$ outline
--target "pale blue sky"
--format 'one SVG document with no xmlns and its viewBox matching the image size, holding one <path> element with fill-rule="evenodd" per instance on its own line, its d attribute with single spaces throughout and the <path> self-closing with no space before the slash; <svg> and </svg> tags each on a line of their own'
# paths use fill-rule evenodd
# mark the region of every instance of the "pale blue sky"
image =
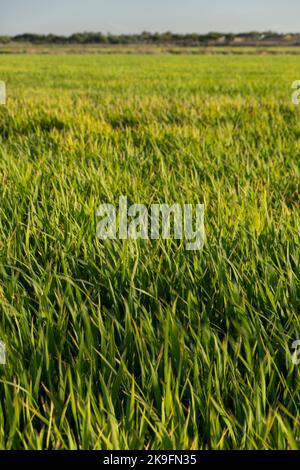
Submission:
<svg viewBox="0 0 300 470">
<path fill-rule="evenodd" d="M 204 33 L 210 31 L 233 32 L 256 30 L 272 30 L 280 32 L 300 32 L 300 0 L 149 0 L 0 0 L 0 35 L 22 33 L 26 32 L 68 34 L 79 31 L 98 31 L 116 33 L 131 33 L 145 30 L 154 32 L 170 30 L 176 32 L 193 32 Z"/>
</svg>

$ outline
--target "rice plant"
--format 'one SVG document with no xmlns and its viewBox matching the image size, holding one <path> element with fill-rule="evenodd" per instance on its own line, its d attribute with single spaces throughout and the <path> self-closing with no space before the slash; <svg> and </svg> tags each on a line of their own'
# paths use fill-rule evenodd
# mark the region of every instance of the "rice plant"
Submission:
<svg viewBox="0 0 300 470">
<path fill-rule="evenodd" d="M 7 83 L 7 103 L 0 110 L 0 338 L 6 345 L 7 364 L 0 366 L 0 449 L 296 449 L 300 447 L 299 368 L 291 360 L 291 344 L 300 337 L 299 306 L 300 211 L 299 206 L 300 109 L 292 105 L 290 84 L 300 77 L 300 56 L 176 56 L 2 55 L 0 59 L 0 79 Z M 201 251 L 188 252 L 175 240 L 97 240 L 95 210 L 100 203 L 116 204 L 122 194 L 134 203 L 205 203 L 206 244 Z"/>
</svg>

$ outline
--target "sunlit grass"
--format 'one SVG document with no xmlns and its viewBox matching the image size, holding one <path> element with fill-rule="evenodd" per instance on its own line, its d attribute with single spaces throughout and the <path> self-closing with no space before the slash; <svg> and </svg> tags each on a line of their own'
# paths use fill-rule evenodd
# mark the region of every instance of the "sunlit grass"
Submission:
<svg viewBox="0 0 300 470">
<path fill-rule="evenodd" d="M 291 83 L 300 77 L 300 57 L 253 57 L 39 56 L 0 56 L 0 79 L 7 81 L 7 107 L 0 107 L 0 338 L 7 344 L 7 366 L 0 366 L 0 447 L 4 449 L 144 449 L 292 449 L 300 447 L 299 369 L 291 363 L 290 349 L 293 341 L 300 338 L 299 309 L 300 212 L 299 205 L 300 110 L 291 104 Z M 95 210 L 100 203 L 116 203 L 122 193 L 135 203 L 206 203 L 206 244 L 202 252 L 188 252 L 174 240 L 100 242 L 96 237 Z"/>
</svg>

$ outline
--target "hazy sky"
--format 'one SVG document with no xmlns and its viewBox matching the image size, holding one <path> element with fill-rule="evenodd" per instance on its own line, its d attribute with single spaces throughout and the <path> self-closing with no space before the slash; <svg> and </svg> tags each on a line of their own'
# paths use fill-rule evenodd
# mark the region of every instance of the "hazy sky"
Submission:
<svg viewBox="0 0 300 470">
<path fill-rule="evenodd" d="M 197 32 L 202 33 L 210 31 L 233 32 L 256 30 L 272 30 L 280 32 L 300 32 L 300 0 L 0 0 L 0 35 L 9 34 L 17 34 L 26 32 L 68 34 L 79 31 L 98 31 L 116 33 L 125 33 L 140 32 L 144 30 L 151 31 Z"/>
</svg>

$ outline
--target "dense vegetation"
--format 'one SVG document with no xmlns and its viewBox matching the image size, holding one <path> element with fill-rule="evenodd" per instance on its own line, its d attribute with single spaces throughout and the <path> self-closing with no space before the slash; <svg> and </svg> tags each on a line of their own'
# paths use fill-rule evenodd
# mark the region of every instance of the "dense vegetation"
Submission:
<svg viewBox="0 0 300 470">
<path fill-rule="evenodd" d="M 0 78 L 7 82 L 7 107 L 0 107 L 0 338 L 7 344 L 7 365 L 0 367 L 0 447 L 8 449 L 73 448 L 224 449 L 292 449 L 300 447 L 300 369 L 291 362 L 291 345 L 300 335 L 299 307 L 300 289 L 300 219 L 299 204 L 300 110 L 291 104 L 290 84 L 300 76 L 299 57 L 131 56 L 1 56 Z M 173 240 L 100 242 L 95 234 L 97 220 L 94 213 L 99 203 L 116 202 L 123 193 L 131 202 L 205 202 L 207 240 L 202 252 L 186 252 L 183 245 Z"/>
<path fill-rule="evenodd" d="M 165 44 L 179 46 L 201 46 L 219 44 L 217 43 L 230 45 L 238 40 L 240 44 L 264 44 L 269 42 L 281 44 L 286 42 L 286 40 L 299 44 L 300 38 L 300 34 L 293 34 L 287 35 L 271 32 L 255 32 L 236 34 L 226 34 L 213 32 L 206 34 L 178 34 L 170 32 L 159 33 L 143 32 L 140 34 L 123 34 L 117 35 L 108 33 L 104 34 L 100 32 L 83 32 L 81 33 L 75 33 L 69 36 L 56 35 L 52 34 L 44 35 L 30 33 L 17 35 L 12 37 L 6 36 L 0 36 L 0 43 L 5 44 L 12 42 L 19 43 L 28 42 L 34 44 L 97 44 L 102 45 L 131 44 L 163 45 Z"/>
</svg>

